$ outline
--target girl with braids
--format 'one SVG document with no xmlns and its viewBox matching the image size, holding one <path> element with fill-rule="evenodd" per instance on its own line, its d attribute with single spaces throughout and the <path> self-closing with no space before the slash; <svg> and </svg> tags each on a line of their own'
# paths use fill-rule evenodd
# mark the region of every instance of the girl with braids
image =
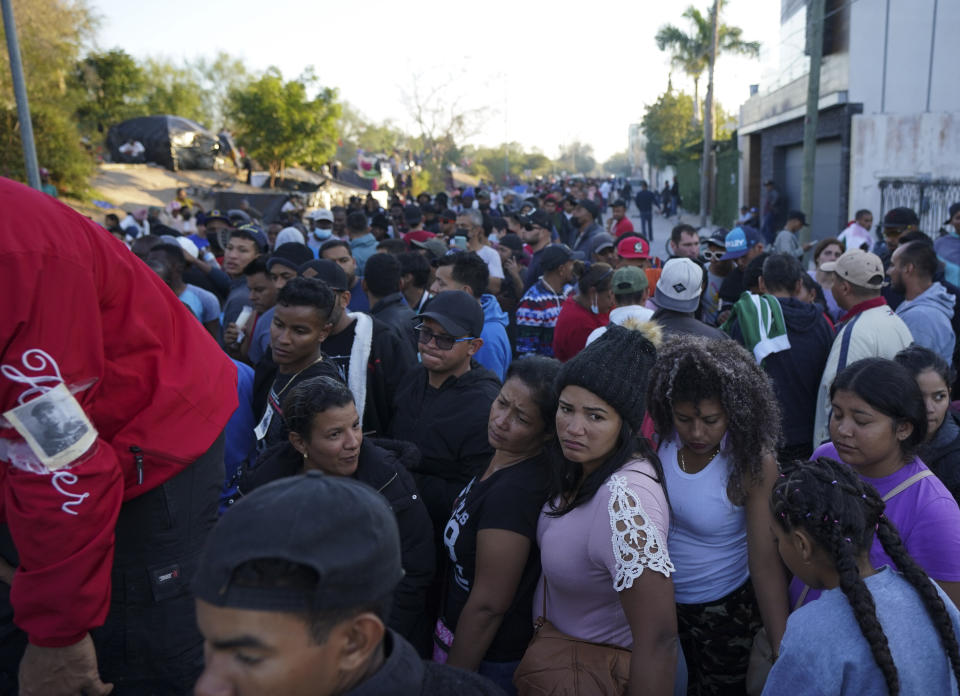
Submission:
<svg viewBox="0 0 960 696">
<path fill-rule="evenodd" d="M 943 591 L 935 585 L 906 551 L 894 524 L 884 514 L 884 503 L 877 491 L 847 466 L 824 456 L 813 461 L 785 463 L 770 499 L 774 522 L 772 528 L 780 555 L 791 571 L 811 587 L 824 590 L 819 600 L 791 614 L 781 645 L 780 655 L 769 674 L 763 694 L 827 696 L 846 694 L 916 694 L 945 696 L 958 693 L 960 665 L 957 637 L 960 632 L 960 613 Z M 870 550 L 876 538 L 900 571 L 872 563 Z"/>
<path fill-rule="evenodd" d="M 954 382 L 955 372 L 945 360 L 936 353 L 922 346 L 912 345 L 895 355 L 894 360 L 912 373 L 922 394 L 926 410 L 928 425 L 927 435 L 917 454 L 927 467 L 937 475 L 958 502 L 960 502 L 960 414 L 950 409 L 950 385 Z"/>
<path fill-rule="evenodd" d="M 426 593 L 432 579 L 435 566 L 432 524 L 408 468 L 419 463 L 419 451 L 410 443 L 364 438 L 352 391 L 342 381 L 323 376 L 304 380 L 290 390 L 283 402 L 283 420 L 289 438 L 261 454 L 255 467 L 242 469 L 238 485 L 238 495 L 248 494 L 256 488 L 277 479 L 317 469 L 328 475 L 354 478 L 371 486 L 387 499 L 396 516 L 401 538 L 404 576 L 395 593 L 389 625 L 427 655 L 431 624 L 425 616 Z"/>
<path fill-rule="evenodd" d="M 916 455 L 917 449 L 924 440 L 928 429 L 927 415 L 920 389 L 910 371 L 892 360 L 869 358 L 854 362 L 837 375 L 830 389 L 832 412 L 829 423 L 831 441 L 814 450 L 814 458 L 824 456 L 839 460 L 853 468 L 863 481 L 873 486 L 887 502 L 886 515 L 897 529 L 909 554 L 924 571 L 939 584 L 956 605 L 960 600 L 960 509 L 949 492 Z M 790 587 L 792 606 L 815 599 L 820 594 L 816 588 L 805 589 L 802 581 L 794 577 Z M 870 552 L 870 558 L 875 567 L 897 564 L 876 540 Z"/>
<path fill-rule="evenodd" d="M 674 579 L 680 639 L 688 666 L 691 694 L 743 694 L 753 638 L 763 625 L 775 654 L 788 616 L 786 575 L 769 532 L 771 522 L 768 499 L 778 472 L 775 453 L 780 435 L 780 415 L 769 380 L 752 355 L 732 340 L 713 340 L 692 336 L 676 336 L 666 341 L 658 354 L 648 392 L 650 414 L 660 438 L 659 456 L 663 465 L 673 516 L 668 542 L 676 571 Z"/>
</svg>

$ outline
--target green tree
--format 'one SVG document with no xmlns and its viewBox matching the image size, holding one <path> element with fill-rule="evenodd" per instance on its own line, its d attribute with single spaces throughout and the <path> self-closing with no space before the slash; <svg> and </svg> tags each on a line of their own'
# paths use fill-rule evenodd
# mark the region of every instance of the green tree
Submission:
<svg viewBox="0 0 960 696">
<path fill-rule="evenodd" d="M 605 173 L 621 176 L 628 176 L 631 172 L 627 151 L 614 154 L 603 163 L 603 169 Z"/>
<path fill-rule="evenodd" d="M 234 122 L 238 137 L 252 157 L 269 165 L 271 187 L 281 169 L 289 163 L 318 168 L 335 153 L 337 140 L 337 122 L 341 112 L 336 90 L 331 88 L 318 88 L 316 78 L 310 70 L 297 79 L 284 82 L 281 72 L 272 66 L 262 77 L 231 92 L 228 115 Z M 310 97 L 309 92 L 316 88 L 316 96 Z"/>
<path fill-rule="evenodd" d="M 713 32 L 710 16 L 705 16 L 695 7 L 691 5 L 681 15 L 690 21 L 693 29 L 688 33 L 674 25 L 668 24 L 661 27 L 654 38 L 659 50 L 671 53 L 671 63 L 694 81 L 694 117 L 698 122 L 700 118 L 699 83 L 700 79 L 709 66 Z M 742 29 L 721 23 L 718 32 L 718 45 L 717 54 L 737 54 L 755 57 L 759 55 L 760 43 L 744 41 L 742 37 Z"/>
<path fill-rule="evenodd" d="M 201 85 L 204 116 L 203 121 L 215 132 L 222 128 L 233 129 L 234 125 L 229 117 L 231 92 L 242 87 L 250 82 L 252 78 L 243 61 L 220 50 L 212 59 L 202 58 L 186 65 Z"/>
<path fill-rule="evenodd" d="M 91 158 L 83 146 L 75 120 L 76 96 L 69 88 L 71 77 L 81 53 L 81 48 L 91 37 L 96 24 L 93 14 L 85 0 L 14 0 L 13 4 L 32 115 L 33 129 L 40 165 L 51 170 L 53 180 L 63 191 L 76 194 L 85 193 L 93 166 Z M 7 50 L 0 50 L 0 175 L 25 181 L 25 174 L 20 137 L 20 127 L 11 83 L 7 77 L 10 73 Z M 0 23 L 0 44 L 5 45 L 5 32 Z"/>
<path fill-rule="evenodd" d="M 168 60 L 158 59 L 147 59 L 143 66 L 143 73 L 147 85 L 143 102 L 144 113 L 148 115 L 168 114 L 190 119 L 202 124 L 216 132 L 216 124 L 209 119 L 205 99 L 205 90 L 199 79 L 196 71 L 187 64 L 179 66 Z"/>
<path fill-rule="evenodd" d="M 676 164 L 679 158 L 683 156 L 683 149 L 696 141 L 699 135 L 699 130 L 692 122 L 694 103 L 691 96 L 681 92 L 674 91 L 671 84 L 667 89 L 652 105 L 647 107 L 646 112 L 641 121 L 641 125 L 646 139 L 645 149 L 648 161 L 653 167 L 662 168 Z"/>
<path fill-rule="evenodd" d="M 77 117 L 82 131 L 88 134 L 105 133 L 110 126 L 126 119 L 144 114 L 143 99 L 147 83 L 143 70 L 134 58 L 120 48 L 101 53 L 91 53 L 77 63 L 71 80 L 78 96 Z"/>
</svg>

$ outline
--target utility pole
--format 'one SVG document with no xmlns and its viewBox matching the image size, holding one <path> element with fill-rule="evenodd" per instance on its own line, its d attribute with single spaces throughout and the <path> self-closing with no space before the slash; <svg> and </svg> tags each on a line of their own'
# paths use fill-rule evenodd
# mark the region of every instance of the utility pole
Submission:
<svg viewBox="0 0 960 696">
<path fill-rule="evenodd" d="M 12 0 L 0 0 L 0 4 L 7 43 L 11 73 L 12 83 L 17 104 L 18 118 L 28 184 L 39 191 L 41 186 L 29 107 L 12 4 Z"/>
<path fill-rule="evenodd" d="M 709 57 L 707 94 L 706 92 L 703 126 L 703 149 L 701 161 L 700 180 L 700 225 L 704 227 L 707 223 L 708 212 L 710 203 L 710 184 L 713 173 L 713 112 L 714 70 L 717 52 L 719 36 L 719 10 L 720 0 L 714 0 L 711 12 L 711 19 L 712 37 Z"/>
<path fill-rule="evenodd" d="M 813 215 L 816 152 L 816 135 L 818 124 L 819 99 L 823 41 L 823 31 L 825 0 L 809 0 L 808 48 L 810 56 L 810 63 L 806 109 L 803 137 L 803 164 L 801 198 L 801 210 L 812 219 Z M 799 240 L 803 245 L 811 241 L 811 227 L 802 227 L 799 233 Z"/>
</svg>

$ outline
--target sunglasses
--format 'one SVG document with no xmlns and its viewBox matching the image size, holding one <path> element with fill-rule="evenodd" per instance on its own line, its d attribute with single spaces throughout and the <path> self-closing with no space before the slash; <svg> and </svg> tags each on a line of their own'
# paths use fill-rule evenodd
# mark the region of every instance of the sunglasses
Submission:
<svg viewBox="0 0 960 696">
<path fill-rule="evenodd" d="M 706 250 L 701 252 L 701 256 L 707 261 L 717 261 L 721 260 L 726 251 L 714 251 Z"/>
<path fill-rule="evenodd" d="M 471 337 L 455 338 L 447 334 L 437 334 L 422 325 L 414 328 L 414 330 L 418 343 L 422 345 L 428 345 L 433 340 L 438 350 L 447 351 L 452 349 L 456 343 L 474 340 L 476 337 Z"/>
</svg>

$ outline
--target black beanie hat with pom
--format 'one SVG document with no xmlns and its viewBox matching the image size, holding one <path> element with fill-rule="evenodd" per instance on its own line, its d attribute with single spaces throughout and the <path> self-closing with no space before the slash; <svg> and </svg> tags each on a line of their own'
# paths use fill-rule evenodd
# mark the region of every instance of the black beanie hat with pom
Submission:
<svg viewBox="0 0 960 696">
<path fill-rule="evenodd" d="M 640 430 L 646 410 L 645 400 L 649 375 L 656 358 L 656 347 L 642 331 L 629 329 L 618 325 L 610 324 L 602 335 L 563 365 L 557 379 L 558 394 L 566 385 L 575 385 L 586 389 L 610 404 L 635 432 Z"/>
</svg>

